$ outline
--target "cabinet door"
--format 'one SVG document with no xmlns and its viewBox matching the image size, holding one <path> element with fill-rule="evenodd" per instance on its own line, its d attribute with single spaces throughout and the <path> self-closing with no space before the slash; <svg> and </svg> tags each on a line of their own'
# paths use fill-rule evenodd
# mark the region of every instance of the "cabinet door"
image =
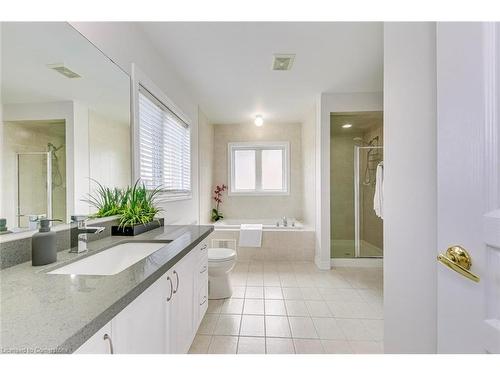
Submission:
<svg viewBox="0 0 500 375">
<path fill-rule="evenodd" d="M 113 346 L 111 330 L 111 323 L 108 323 L 96 333 L 81 346 L 75 351 L 75 354 L 113 354 L 112 351 Z"/>
<path fill-rule="evenodd" d="M 172 343 L 173 339 L 172 338 L 173 333 L 171 328 L 174 323 L 172 317 L 174 298 L 173 290 L 172 271 L 170 271 L 163 276 L 166 278 L 167 289 L 167 293 L 164 302 L 164 339 L 164 347 L 165 353 L 169 354 L 174 353 Z"/>
<path fill-rule="evenodd" d="M 174 287 L 174 292 L 170 307 L 170 324 L 169 328 L 170 342 L 171 347 L 170 352 L 176 354 L 182 354 L 187 353 L 194 337 L 195 331 L 195 320 L 194 316 L 195 312 L 193 295 L 195 294 L 194 286 L 196 261 L 195 252 L 190 252 L 175 266 L 171 272 L 171 276 Z"/>
<path fill-rule="evenodd" d="M 165 325 L 166 303 L 167 293 L 169 293 L 169 283 L 167 280 L 167 275 L 164 275 L 153 284 L 140 295 L 112 320 L 113 338 L 115 349 L 115 353 L 132 354 L 136 353 L 142 354 L 166 353 L 165 342 L 166 329 Z"/>
</svg>

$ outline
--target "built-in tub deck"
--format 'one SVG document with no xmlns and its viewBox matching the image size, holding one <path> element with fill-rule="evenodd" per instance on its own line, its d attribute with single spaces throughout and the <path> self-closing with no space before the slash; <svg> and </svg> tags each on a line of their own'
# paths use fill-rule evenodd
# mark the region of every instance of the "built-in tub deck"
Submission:
<svg viewBox="0 0 500 375">
<path fill-rule="evenodd" d="M 282 226 L 282 219 L 225 219 L 214 224 L 214 231 L 210 236 L 210 246 L 218 247 L 222 243 L 232 243 L 229 247 L 234 247 L 237 251 L 239 261 L 260 260 L 285 261 L 313 261 L 315 252 L 315 230 L 306 226 L 302 222 L 288 218 L 288 226 Z M 263 230 L 262 245 L 260 248 L 250 247 L 239 247 L 238 243 L 241 224 L 257 224 L 263 224 Z"/>
</svg>

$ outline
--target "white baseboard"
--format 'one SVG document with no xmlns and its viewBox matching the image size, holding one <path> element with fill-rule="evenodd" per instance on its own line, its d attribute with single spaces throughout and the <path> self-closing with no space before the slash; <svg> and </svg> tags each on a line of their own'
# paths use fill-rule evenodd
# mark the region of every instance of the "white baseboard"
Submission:
<svg viewBox="0 0 500 375">
<path fill-rule="evenodd" d="M 379 268 L 383 267 L 383 258 L 331 258 L 330 261 L 331 266 L 344 267 L 375 267 Z"/>
<path fill-rule="evenodd" d="M 327 260 L 328 261 L 323 261 L 317 256 L 315 256 L 314 261 L 317 267 L 322 270 L 330 270 L 331 268 L 331 262 Z"/>
</svg>

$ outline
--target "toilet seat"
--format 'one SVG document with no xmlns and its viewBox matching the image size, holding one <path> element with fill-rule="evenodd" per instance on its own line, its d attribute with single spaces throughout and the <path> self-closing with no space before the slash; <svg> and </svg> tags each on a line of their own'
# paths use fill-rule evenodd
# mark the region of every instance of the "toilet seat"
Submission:
<svg viewBox="0 0 500 375">
<path fill-rule="evenodd" d="M 209 248 L 208 251 L 208 262 L 210 263 L 214 263 L 230 261 L 235 259 L 236 257 L 236 251 L 232 249 L 226 248 Z"/>
</svg>

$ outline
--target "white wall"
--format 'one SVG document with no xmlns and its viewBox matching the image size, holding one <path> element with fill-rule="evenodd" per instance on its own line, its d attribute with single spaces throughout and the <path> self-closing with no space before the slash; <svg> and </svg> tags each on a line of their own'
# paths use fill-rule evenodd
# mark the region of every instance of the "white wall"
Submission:
<svg viewBox="0 0 500 375">
<path fill-rule="evenodd" d="M 303 197 L 302 201 L 303 207 L 303 218 L 304 222 L 309 228 L 315 228 L 316 192 L 316 140 L 315 136 L 316 132 L 316 108 L 311 108 L 310 112 L 306 116 L 302 125 L 302 132 L 301 136 L 302 146 L 302 155 Z"/>
<path fill-rule="evenodd" d="M 385 143 L 384 156 L 384 312 L 385 322 L 384 345 L 386 353 L 436 353 L 436 178 L 436 27 L 434 23 L 386 23 L 384 27 L 384 137 Z"/>
<path fill-rule="evenodd" d="M 91 178 L 106 186 L 123 188 L 131 184 L 130 124 L 121 122 L 115 119 L 107 117 L 93 110 L 89 110 L 89 170 Z M 96 188 L 91 182 L 91 189 Z"/>
<path fill-rule="evenodd" d="M 188 87 L 178 76 L 170 63 L 163 58 L 145 35 L 138 25 L 127 22 L 73 22 L 72 25 L 130 75 L 132 63 L 136 64 L 144 74 L 174 102 L 191 121 L 192 166 L 192 198 L 188 200 L 182 200 L 163 203 L 162 206 L 166 224 L 185 224 L 197 222 L 199 218 L 198 149 L 198 106 Z"/>
<path fill-rule="evenodd" d="M 315 262 L 318 267 L 322 269 L 330 269 L 330 257 L 330 177 L 330 113 L 335 112 L 378 111 L 383 109 L 383 100 L 382 93 L 352 93 L 334 94 L 324 93 L 318 98 L 319 102 L 317 110 L 316 133 L 316 161 L 317 159 L 316 181 L 317 185 L 316 190 L 316 233 L 317 237 L 316 248 Z"/>
<path fill-rule="evenodd" d="M 266 122 L 263 126 L 257 127 L 252 123 L 214 125 L 214 178 L 213 185 L 228 184 L 228 142 L 290 142 L 290 168 L 289 195 L 261 195 L 255 196 L 233 195 L 224 194 L 220 209 L 226 219 L 275 219 L 285 216 L 303 221 L 302 177 L 301 134 L 301 123 L 276 123 Z"/>
<path fill-rule="evenodd" d="M 214 127 L 203 113 L 199 110 L 199 166 L 200 194 L 200 223 L 205 224 L 212 222 L 210 212 L 212 208 L 213 175 L 214 167 Z"/>
</svg>

